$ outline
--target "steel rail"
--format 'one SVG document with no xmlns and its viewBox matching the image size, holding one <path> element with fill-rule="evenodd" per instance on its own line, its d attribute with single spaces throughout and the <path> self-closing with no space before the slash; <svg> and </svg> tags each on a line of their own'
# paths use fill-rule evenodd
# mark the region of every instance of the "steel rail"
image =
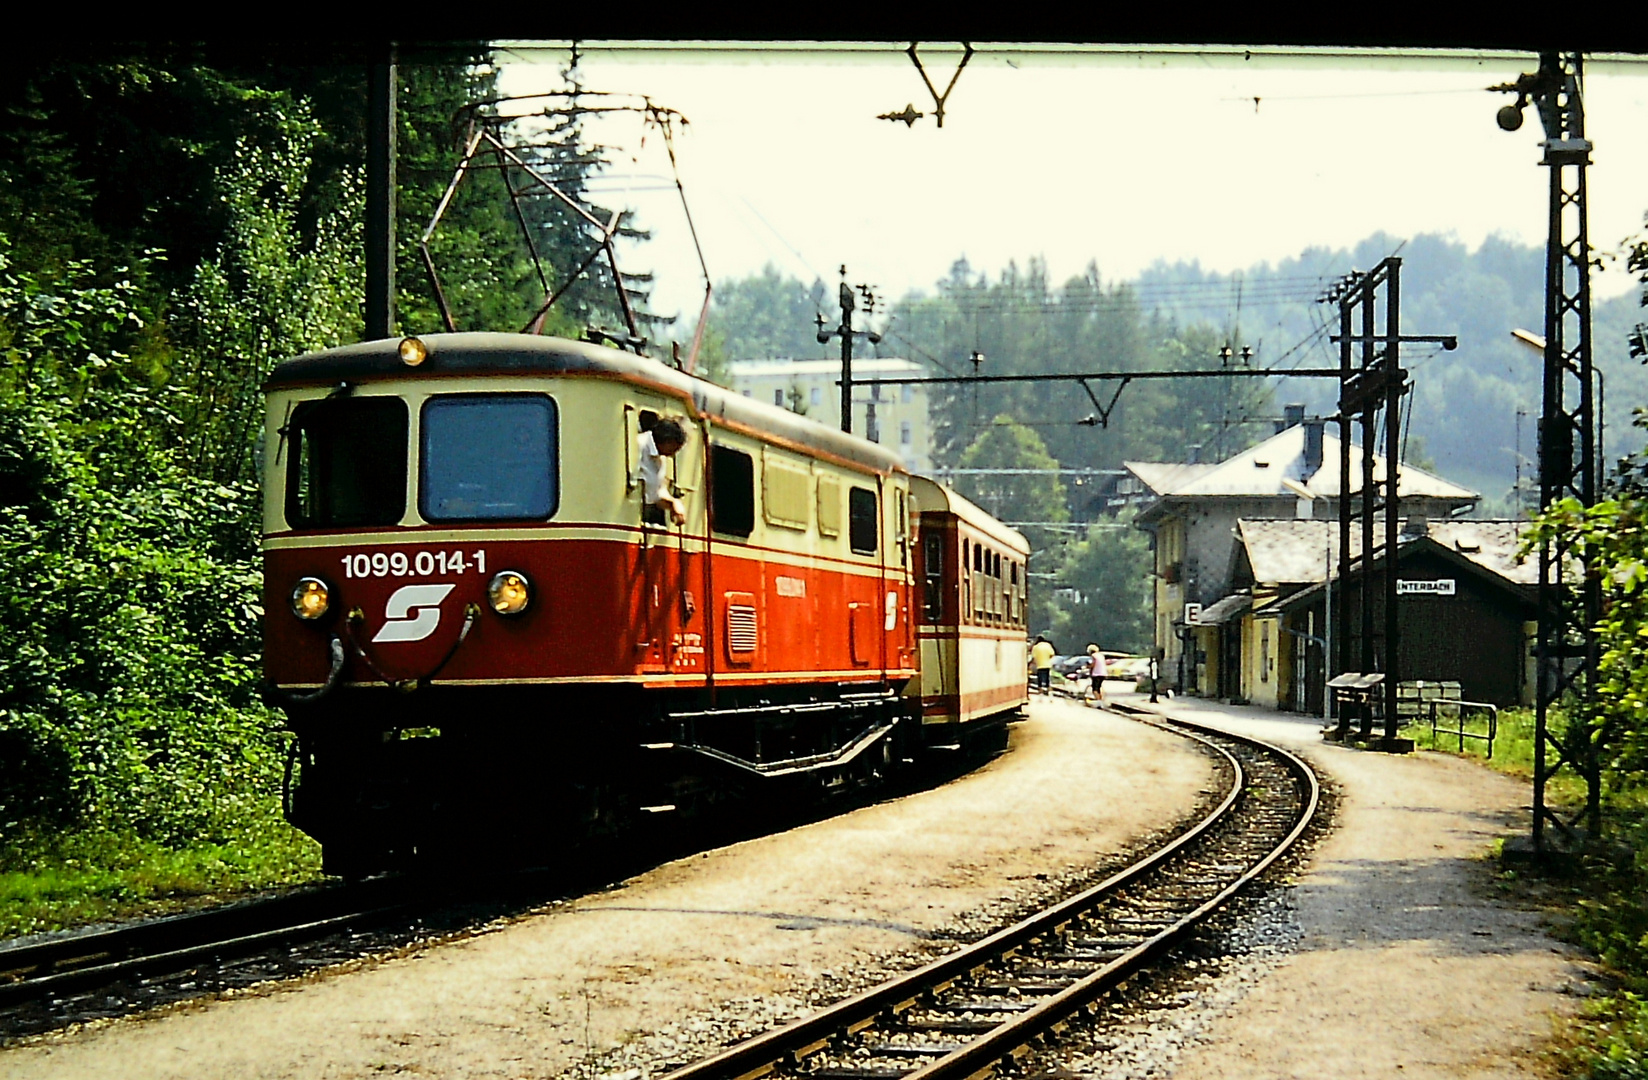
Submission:
<svg viewBox="0 0 1648 1080">
<path fill-rule="evenodd" d="M 68 934 L 44 940 L 0 945 L 0 1008 L 85 987 L 109 986 L 125 977 L 159 975 L 184 969 L 196 961 L 248 953 L 291 941 L 316 938 L 354 922 L 381 918 L 414 906 L 408 901 L 384 902 L 383 894 L 399 883 L 386 879 L 363 886 L 340 886 L 88 932 Z"/>
<path fill-rule="evenodd" d="M 1177 732 L 1214 750 L 1232 767 L 1232 785 L 1219 804 L 1196 824 L 1153 853 L 1086 890 L 956 952 L 801 1019 L 664 1075 L 660 1080 L 749 1080 L 786 1065 L 797 1065 L 837 1037 L 870 1028 L 880 1017 L 895 1016 L 961 979 L 980 974 L 1036 939 L 1056 934 L 1108 896 L 1171 862 L 1231 815 L 1246 791 L 1246 773 L 1236 755 L 1176 721 Z M 1042 1034 L 1063 1024 L 1071 1015 L 1140 969 L 1271 865 L 1305 831 L 1319 804 L 1319 789 L 1312 771 L 1294 755 L 1260 742 L 1220 731 L 1215 733 L 1278 755 L 1305 784 L 1304 812 L 1284 841 L 1217 895 L 1176 922 L 1070 986 L 964 1046 L 904 1076 L 903 1080 L 951 1080 L 983 1074 Z"/>
<path fill-rule="evenodd" d="M 1305 781 L 1306 804 L 1293 828 L 1278 845 L 1229 885 L 1163 931 L 1059 993 L 1016 1016 L 953 1053 L 907 1075 L 903 1080 L 958 1080 L 990 1074 L 994 1066 L 1045 1033 L 1062 1027 L 1073 1014 L 1086 1008 L 1172 946 L 1243 889 L 1293 846 L 1314 818 L 1320 802 L 1320 788 L 1311 769 L 1300 759 L 1286 750 L 1245 737 L 1176 720 L 1167 721 L 1174 725 L 1216 732 L 1219 736 L 1236 739 L 1280 756 L 1297 777 Z"/>
</svg>

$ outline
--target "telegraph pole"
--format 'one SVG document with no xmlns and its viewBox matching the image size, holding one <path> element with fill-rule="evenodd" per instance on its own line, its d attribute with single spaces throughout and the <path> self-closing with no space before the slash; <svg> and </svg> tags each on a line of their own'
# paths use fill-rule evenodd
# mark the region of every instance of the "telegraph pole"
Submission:
<svg viewBox="0 0 1648 1080">
<path fill-rule="evenodd" d="M 365 255 L 364 340 L 389 338 L 395 336 L 396 98 L 396 50 L 392 42 L 384 46 L 368 68 L 367 153 L 367 181 L 365 215 Z"/>
<path fill-rule="evenodd" d="M 842 280 L 839 286 L 838 299 L 842 318 L 837 328 L 826 331 L 824 317 L 820 311 L 817 315 L 817 339 L 820 344 L 826 344 L 832 336 L 840 338 L 841 359 L 840 400 L 841 430 L 850 434 L 852 430 L 852 392 L 854 383 L 852 374 L 853 342 L 855 335 L 866 337 L 871 344 L 877 344 L 881 339 L 878 333 L 853 330 L 853 314 L 857 307 L 853 287 L 846 282 L 847 269 L 844 264 L 839 268 Z M 873 311 L 875 300 L 868 286 L 860 285 L 858 289 L 865 294 L 867 315 Z"/>
</svg>

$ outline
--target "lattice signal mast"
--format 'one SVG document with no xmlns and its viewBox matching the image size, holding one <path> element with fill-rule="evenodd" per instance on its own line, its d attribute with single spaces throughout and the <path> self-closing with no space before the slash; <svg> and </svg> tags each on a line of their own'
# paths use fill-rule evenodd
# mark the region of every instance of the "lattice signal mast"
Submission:
<svg viewBox="0 0 1648 1080">
<path fill-rule="evenodd" d="M 1584 136 L 1581 53 L 1542 52 L 1538 71 L 1491 90 L 1517 94 L 1516 102 L 1500 108 L 1497 123 L 1508 132 L 1519 129 L 1527 103 L 1535 105 L 1545 133 L 1543 165 L 1550 169 L 1542 412 L 1539 423 L 1539 468 L 1542 509 L 1569 497 L 1588 507 L 1596 503 L 1598 470 L 1592 358 L 1586 175 L 1592 143 Z M 1536 736 L 1532 839 L 1535 852 L 1544 852 L 1553 842 L 1545 826 L 1555 826 L 1565 842 L 1573 840 L 1582 821 L 1593 837 L 1600 833 L 1600 747 L 1590 738 L 1599 645 L 1594 629 L 1601 615 L 1601 583 L 1572 540 L 1557 539 L 1541 546 L 1537 661 Z M 1546 799 L 1547 783 L 1566 766 L 1584 776 L 1587 788 L 1586 806 L 1566 820 Z M 1550 730 L 1551 708 L 1571 694 L 1580 706 L 1562 737 Z"/>
</svg>

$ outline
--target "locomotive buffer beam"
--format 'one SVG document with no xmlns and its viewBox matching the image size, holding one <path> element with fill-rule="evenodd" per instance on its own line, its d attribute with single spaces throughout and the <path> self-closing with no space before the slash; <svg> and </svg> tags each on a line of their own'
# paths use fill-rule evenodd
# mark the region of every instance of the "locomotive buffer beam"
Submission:
<svg viewBox="0 0 1648 1080">
<path fill-rule="evenodd" d="M 753 762 L 710 746 L 691 744 L 648 744 L 655 748 L 667 747 L 672 750 L 694 754 L 731 768 L 745 775 L 768 779 L 784 778 L 848 765 L 864 753 L 880 743 L 896 728 L 896 723 L 886 722 L 866 730 L 859 738 L 837 751 L 770 762 Z"/>
<path fill-rule="evenodd" d="M 826 751 L 770 760 L 752 760 L 723 748 L 688 740 L 642 744 L 646 750 L 689 753 L 727 767 L 746 777 L 774 779 L 846 766 L 889 737 L 898 725 L 898 718 L 888 716 L 888 709 L 901 699 L 887 695 L 827 702 L 768 705 L 669 714 L 684 733 L 696 730 L 699 722 L 735 719 L 759 723 L 764 720 L 783 721 L 806 718 L 824 722 L 836 719 L 848 720 L 869 712 L 858 732 L 842 745 Z"/>
</svg>

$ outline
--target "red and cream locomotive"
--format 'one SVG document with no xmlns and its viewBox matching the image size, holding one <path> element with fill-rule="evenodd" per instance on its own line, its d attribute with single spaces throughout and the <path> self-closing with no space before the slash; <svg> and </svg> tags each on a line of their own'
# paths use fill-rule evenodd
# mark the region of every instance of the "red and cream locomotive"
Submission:
<svg viewBox="0 0 1648 1080">
<path fill-rule="evenodd" d="M 737 790 L 806 793 L 870 783 L 931 747 L 963 747 L 1025 704 L 1024 539 L 941 486 L 909 475 L 888 450 L 629 353 L 576 341 L 512 334 L 467 333 L 371 342 L 306 355 L 277 366 L 266 386 L 265 517 L 266 678 L 297 736 L 285 792 L 290 820 L 322 842 L 330 871 L 357 874 L 411 860 L 554 849 L 621 827 L 642 812 L 672 810 Z M 638 437 L 666 417 L 689 433 L 667 477 L 687 516 L 679 525 L 642 505 Z"/>
</svg>

